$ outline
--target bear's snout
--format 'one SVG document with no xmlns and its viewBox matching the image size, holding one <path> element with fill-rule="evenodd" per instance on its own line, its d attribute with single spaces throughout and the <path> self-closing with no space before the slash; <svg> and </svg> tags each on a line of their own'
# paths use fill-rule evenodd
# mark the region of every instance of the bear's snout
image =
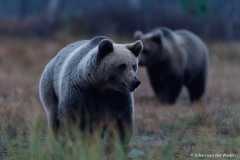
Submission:
<svg viewBox="0 0 240 160">
<path fill-rule="evenodd" d="M 132 88 L 133 90 L 137 88 L 141 83 L 139 79 L 135 77 L 134 78 L 132 81 Z"/>
</svg>

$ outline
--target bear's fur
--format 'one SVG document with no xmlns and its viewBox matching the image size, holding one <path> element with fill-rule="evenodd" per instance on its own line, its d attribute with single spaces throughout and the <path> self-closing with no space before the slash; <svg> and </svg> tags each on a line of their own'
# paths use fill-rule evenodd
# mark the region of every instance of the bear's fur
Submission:
<svg viewBox="0 0 240 160">
<path fill-rule="evenodd" d="M 142 53 L 140 54 L 139 63 L 140 66 L 145 66 L 148 74 L 151 85 L 156 95 L 161 101 L 162 103 L 169 104 L 174 104 L 178 97 L 183 85 L 185 85 L 189 93 L 190 101 L 193 102 L 199 100 L 205 92 L 205 88 L 207 76 L 208 66 L 208 52 L 207 48 L 201 39 L 197 36 L 189 31 L 185 30 L 179 30 L 173 31 L 164 27 L 160 27 L 162 28 L 157 28 L 152 31 L 148 33 L 144 34 L 140 31 L 135 31 L 134 38 L 142 41 L 144 46 Z"/>
<path fill-rule="evenodd" d="M 58 135 L 62 133 L 63 130 L 68 129 L 74 124 L 84 134 L 90 134 L 100 130 L 101 128 L 104 133 L 110 128 L 114 126 L 122 143 L 127 144 L 129 141 L 132 133 L 133 123 L 133 112 L 134 108 L 133 93 L 134 89 L 137 88 L 140 83 L 136 76 L 138 64 L 138 57 L 143 47 L 142 42 L 138 41 L 127 44 L 117 44 L 112 40 L 106 37 L 99 36 L 89 40 L 84 40 L 73 43 L 64 48 L 48 63 L 44 70 L 40 80 L 40 98 L 46 113 L 49 125 L 53 132 Z"/>
</svg>

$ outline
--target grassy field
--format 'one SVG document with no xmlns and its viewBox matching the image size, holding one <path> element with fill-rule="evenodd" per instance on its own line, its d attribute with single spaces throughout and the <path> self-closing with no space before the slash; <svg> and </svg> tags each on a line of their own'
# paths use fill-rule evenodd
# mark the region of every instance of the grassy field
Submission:
<svg viewBox="0 0 240 160">
<path fill-rule="evenodd" d="M 144 68 L 139 69 L 138 74 L 142 82 L 140 86 L 135 92 L 135 121 L 134 134 L 131 143 L 133 149 L 144 151 L 147 159 L 151 160 L 192 159 L 240 159 L 240 69 L 240 43 L 236 42 L 229 44 L 217 42 L 215 43 L 208 43 L 210 54 L 210 68 L 206 93 L 201 102 L 190 106 L 187 93 L 184 88 L 176 105 L 170 106 L 163 106 L 159 104 L 153 93 L 149 84 Z M 16 159 L 20 160 L 31 159 L 37 160 L 48 159 L 101 159 L 95 157 L 100 146 L 90 146 L 87 148 L 83 148 L 80 141 L 75 145 L 68 143 L 56 143 L 49 134 L 44 111 L 40 103 L 38 96 L 38 84 L 41 72 L 50 59 L 63 47 L 67 44 L 77 39 L 73 38 L 58 37 L 57 40 L 41 40 L 37 39 L 25 40 L 16 38 L 2 37 L 0 40 L 0 159 Z M 126 40 L 127 43 L 133 40 Z"/>
</svg>

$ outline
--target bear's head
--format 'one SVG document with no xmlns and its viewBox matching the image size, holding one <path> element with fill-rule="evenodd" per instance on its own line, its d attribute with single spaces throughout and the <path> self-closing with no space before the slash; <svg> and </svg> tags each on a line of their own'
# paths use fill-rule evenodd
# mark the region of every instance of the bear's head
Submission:
<svg viewBox="0 0 240 160">
<path fill-rule="evenodd" d="M 111 41 L 107 39 L 103 39 L 100 43 L 98 47 L 97 60 L 97 73 L 101 78 L 101 84 L 104 89 L 108 89 L 121 92 L 132 92 L 139 86 L 141 82 L 140 81 L 137 77 L 136 74 L 138 67 L 138 59 L 139 55 L 143 48 L 142 42 L 139 40 L 133 43 L 125 44 L 116 44 Z"/>
<path fill-rule="evenodd" d="M 142 42 L 144 47 L 141 54 L 140 53 L 139 61 L 139 65 L 149 67 L 164 60 L 166 57 L 164 50 L 163 44 L 164 42 L 164 35 L 162 31 L 158 29 L 159 30 L 153 30 L 155 31 L 145 34 L 144 34 L 140 31 L 136 31 L 134 34 L 134 39 L 143 41 Z"/>
</svg>

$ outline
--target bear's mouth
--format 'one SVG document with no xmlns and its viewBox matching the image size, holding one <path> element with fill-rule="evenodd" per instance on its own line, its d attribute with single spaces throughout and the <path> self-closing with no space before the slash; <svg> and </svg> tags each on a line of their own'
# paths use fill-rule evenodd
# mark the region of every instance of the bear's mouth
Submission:
<svg viewBox="0 0 240 160">
<path fill-rule="evenodd" d="M 136 88 L 127 89 L 129 90 L 129 92 L 133 92 Z"/>
<path fill-rule="evenodd" d="M 123 82 L 121 83 L 123 87 L 123 89 L 124 91 L 129 92 L 133 92 L 136 88 L 132 86 L 131 87 L 127 87 L 129 86 L 127 85 Z"/>
<path fill-rule="evenodd" d="M 130 92 L 130 90 L 127 85 L 123 82 L 121 82 L 122 90 L 128 92 Z"/>
</svg>

